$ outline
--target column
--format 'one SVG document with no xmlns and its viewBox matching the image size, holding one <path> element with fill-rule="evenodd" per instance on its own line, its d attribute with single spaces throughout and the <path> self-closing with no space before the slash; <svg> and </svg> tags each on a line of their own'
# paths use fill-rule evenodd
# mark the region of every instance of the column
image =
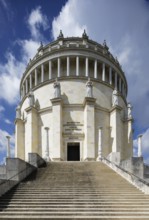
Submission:
<svg viewBox="0 0 149 220">
<path fill-rule="evenodd" d="M 35 69 L 35 85 L 36 87 L 38 82 L 37 79 L 37 69 Z"/>
<path fill-rule="evenodd" d="M 49 79 L 53 78 L 52 77 L 52 64 L 50 59 L 49 64 Z"/>
<path fill-rule="evenodd" d="M 115 88 L 117 91 L 117 73 L 115 71 Z"/>
<path fill-rule="evenodd" d="M 47 163 L 49 160 L 49 127 L 46 127 L 44 128 L 46 132 L 46 148 L 45 153 Z"/>
<path fill-rule="evenodd" d="M 7 153 L 6 151 L 7 155 L 7 158 L 10 158 L 10 136 L 6 136 L 7 140 Z"/>
<path fill-rule="evenodd" d="M 60 58 L 58 58 L 57 63 L 57 72 L 58 70 L 57 75 L 59 78 L 60 76 Z"/>
<path fill-rule="evenodd" d="M 79 57 L 77 55 L 76 60 L 76 76 L 79 76 Z"/>
<path fill-rule="evenodd" d="M 30 74 L 30 91 L 32 88 L 32 74 Z"/>
<path fill-rule="evenodd" d="M 105 81 L 105 63 L 103 63 L 102 66 L 102 81 Z"/>
<path fill-rule="evenodd" d="M 95 60 L 94 63 L 94 78 L 97 78 L 97 60 Z"/>
<path fill-rule="evenodd" d="M 67 57 L 67 76 L 71 75 L 70 74 L 70 59 L 71 58 Z"/>
<path fill-rule="evenodd" d="M 44 82 L 44 65 L 42 63 L 41 68 L 41 82 Z"/>
<path fill-rule="evenodd" d="M 25 95 L 25 87 L 23 83 L 23 98 Z"/>
<path fill-rule="evenodd" d="M 26 79 L 26 95 L 28 92 L 28 79 Z"/>
<path fill-rule="evenodd" d="M 124 97 L 124 83 L 122 81 L 122 93 Z"/>
<path fill-rule="evenodd" d="M 109 84 L 112 85 L 112 67 L 109 67 Z"/>
<path fill-rule="evenodd" d="M 142 137 L 143 135 L 142 134 L 138 136 L 138 157 L 142 157 Z"/>
<path fill-rule="evenodd" d="M 121 82 L 122 82 L 120 77 L 119 80 L 119 90 L 121 93 Z"/>
<path fill-rule="evenodd" d="M 85 66 L 86 64 L 85 69 L 85 76 L 88 77 L 88 57 L 86 57 Z"/>
<path fill-rule="evenodd" d="M 98 138 L 98 156 L 97 160 L 101 160 L 102 158 L 102 127 L 99 127 Z"/>
</svg>

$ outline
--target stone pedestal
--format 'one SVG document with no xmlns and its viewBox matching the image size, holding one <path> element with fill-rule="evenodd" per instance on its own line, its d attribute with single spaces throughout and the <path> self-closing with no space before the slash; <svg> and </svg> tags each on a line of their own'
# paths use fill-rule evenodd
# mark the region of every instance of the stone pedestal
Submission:
<svg viewBox="0 0 149 220">
<path fill-rule="evenodd" d="M 27 115 L 27 120 L 25 125 L 26 129 L 24 130 L 26 130 L 25 137 L 25 144 L 26 152 L 27 152 L 25 156 L 25 160 L 29 161 L 28 160 L 28 153 L 38 153 L 39 149 L 38 150 L 39 141 L 38 120 L 39 120 L 38 117 L 38 113 L 37 109 L 33 107 L 30 107 L 26 109 Z"/>
<path fill-rule="evenodd" d="M 131 118 L 127 120 L 128 127 L 127 132 L 128 130 L 128 137 L 127 135 L 128 139 L 128 152 L 129 150 L 128 154 L 130 155 L 131 158 L 133 155 L 133 131 L 132 127 L 133 119 Z"/>
<path fill-rule="evenodd" d="M 95 103 L 96 99 L 89 97 L 85 97 L 84 106 L 84 132 L 85 136 L 84 141 L 84 160 L 95 160 Z"/>
<path fill-rule="evenodd" d="M 52 125 L 53 129 L 53 144 L 52 159 L 57 161 L 61 160 L 62 142 L 62 99 L 60 98 L 53 98 L 55 99 L 51 99 L 52 105 L 52 115 L 53 121 Z"/>
<path fill-rule="evenodd" d="M 144 135 L 140 134 L 138 137 L 138 157 L 142 157 L 142 136 Z"/>
<path fill-rule="evenodd" d="M 116 105 L 117 106 L 115 106 L 111 109 L 110 116 L 110 126 L 112 130 L 111 130 L 112 146 L 112 151 L 113 153 L 117 152 L 121 152 L 122 142 L 122 126 L 121 115 L 120 115 L 122 108 Z"/>
<path fill-rule="evenodd" d="M 23 160 L 25 160 L 25 134 L 24 123 L 22 119 L 18 119 L 18 117 L 15 121 L 15 157 L 17 157 Z"/>
</svg>

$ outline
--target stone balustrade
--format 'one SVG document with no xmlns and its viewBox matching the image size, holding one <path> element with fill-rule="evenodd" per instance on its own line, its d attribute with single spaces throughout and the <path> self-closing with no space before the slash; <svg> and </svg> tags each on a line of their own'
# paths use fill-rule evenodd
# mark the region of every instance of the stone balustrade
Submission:
<svg viewBox="0 0 149 220">
<path fill-rule="evenodd" d="M 123 72 L 117 60 L 113 58 L 112 54 L 103 46 L 94 42 L 90 40 L 85 40 L 81 38 L 63 38 L 65 39 L 60 39 L 51 44 L 47 45 L 44 48 L 43 46 L 38 49 L 38 52 L 34 58 L 30 62 L 22 78 L 21 85 L 21 97 L 23 98 L 30 90 L 35 88 L 40 84 L 46 82 L 44 81 L 52 80 L 56 78 L 69 77 L 83 77 L 92 78 L 92 80 L 97 80 L 101 82 L 101 83 L 105 83 L 119 91 L 123 97 L 127 97 L 127 83 Z M 97 51 L 97 55 L 95 55 L 95 51 Z"/>
</svg>

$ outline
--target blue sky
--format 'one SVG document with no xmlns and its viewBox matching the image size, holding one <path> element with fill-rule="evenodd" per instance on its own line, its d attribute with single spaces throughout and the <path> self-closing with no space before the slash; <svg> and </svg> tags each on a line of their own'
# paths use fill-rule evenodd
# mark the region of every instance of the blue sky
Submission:
<svg viewBox="0 0 149 220">
<path fill-rule="evenodd" d="M 15 109 L 19 101 L 19 85 L 20 79 L 28 62 L 34 55 L 41 41 L 45 44 L 57 37 L 61 28 L 65 36 L 81 36 L 85 28 L 90 38 L 102 44 L 105 38 L 112 54 L 117 57 L 121 64 L 127 78 L 129 87 L 128 100 L 133 104 L 134 128 L 134 147 L 137 148 L 137 135 L 143 132 L 143 153 L 147 162 L 149 162 L 149 84 L 149 70 L 148 72 L 149 54 L 149 1 L 145 0 L 69 0 L 0 0 L 0 89 L 0 162 L 3 163 L 6 152 L 6 135 L 11 135 L 11 147 L 12 155 L 14 152 L 14 131 Z"/>
</svg>

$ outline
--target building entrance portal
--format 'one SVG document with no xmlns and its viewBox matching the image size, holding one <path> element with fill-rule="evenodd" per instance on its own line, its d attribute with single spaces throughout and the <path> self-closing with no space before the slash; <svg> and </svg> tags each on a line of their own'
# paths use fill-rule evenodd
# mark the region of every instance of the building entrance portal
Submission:
<svg viewBox="0 0 149 220">
<path fill-rule="evenodd" d="M 67 161 L 80 161 L 80 143 L 68 143 L 67 146 Z"/>
</svg>

